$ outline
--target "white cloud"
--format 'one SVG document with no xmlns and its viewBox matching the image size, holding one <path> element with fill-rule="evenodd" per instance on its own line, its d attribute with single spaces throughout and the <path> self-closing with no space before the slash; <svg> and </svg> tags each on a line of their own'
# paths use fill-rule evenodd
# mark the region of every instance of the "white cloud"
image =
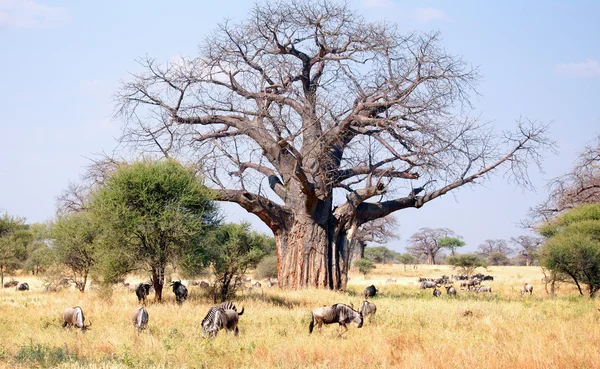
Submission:
<svg viewBox="0 0 600 369">
<path fill-rule="evenodd" d="M 600 61 L 590 58 L 586 58 L 583 62 L 575 63 L 557 64 L 554 68 L 554 72 L 560 75 L 571 77 L 585 78 L 588 77 L 600 77 Z"/>
<path fill-rule="evenodd" d="M 33 28 L 48 27 L 65 22 L 70 18 L 66 8 L 58 7 L 52 7 L 39 4 L 31 0 L 0 0 L 0 28 Z"/>
<path fill-rule="evenodd" d="M 414 11 L 413 15 L 413 19 L 419 22 L 425 23 L 435 21 L 448 19 L 446 15 L 442 10 L 434 8 L 419 8 Z"/>
<path fill-rule="evenodd" d="M 363 0 L 363 2 L 364 6 L 368 8 L 385 7 L 391 6 L 392 4 L 390 0 Z"/>
</svg>

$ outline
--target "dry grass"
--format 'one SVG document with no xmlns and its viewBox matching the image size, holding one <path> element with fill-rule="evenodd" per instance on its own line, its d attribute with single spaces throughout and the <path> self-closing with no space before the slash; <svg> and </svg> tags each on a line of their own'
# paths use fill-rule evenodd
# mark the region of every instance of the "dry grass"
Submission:
<svg viewBox="0 0 600 369">
<path fill-rule="evenodd" d="M 199 323 L 212 303 L 200 296 L 200 290 L 191 288 L 189 302 L 177 307 L 169 290 L 166 304 L 149 304 L 150 330 L 136 335 L 130 320 L 131 309 L 138 306 L 135 294 L 118 287 L 109 299 L 92 290 L 82 294 L 74 290 L 51 293 L 40 292 L 39 281 L 29 278 L 33 291 L 19 292 L 9 289 L 0 293 L 0 367 L 13 368 L 44 367 L 75 368 L 392 368 L 600 368 L 600 331 L 597 327 L 600 319 L 596 301 L 576 297 L 571 287 L 562 287 L 559 298 L 549 299 L 544 292 L 539 268 L 513 267 L 494 267 L 488 272 L 497 278 L 490 284 L 495 292 L 490 295 L 475 295 L 460 291 L 458 298 L 433 298 L 430 291 L 419 292 L 415 276 L 439 276 L 453 272 L 446 266 L 423 267 L 405 272 L 402 266 L 378 266 L 369 280 L 353 274 L 347 294 L 318 290 L 291 292 L 265 288 L 239 297 L 236 304 L 247 311 L 240 319 L 241 335 L 237 338 L 222 332 L 213 341 L 202 339 Z M 353 326 L 341 339 L 336 336 L 337 326 L 326 326 L 321 334 L 308 335 L 310 309 L 338 302 L 360 304 L 363 287 L 372 283 L 378 286 L 381 294 L 373 300 L 379 308 L 376 317 L 359 329 Z M 80 305 L 93 325 L 89 332 L 61 328 L 61 312 L 67 307 Z M 534 283 L 534 297 L 521 297 L 518 292 L 525 281 Z M 394 285 L 383 283 L 390 275 L 399 279 Z"/>
</svg>

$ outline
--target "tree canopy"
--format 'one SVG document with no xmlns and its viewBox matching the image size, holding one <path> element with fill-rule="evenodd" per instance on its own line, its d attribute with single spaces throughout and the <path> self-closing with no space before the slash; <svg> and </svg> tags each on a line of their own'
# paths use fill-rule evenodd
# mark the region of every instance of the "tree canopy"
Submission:
<svg viewBox="0 0 600 369">
<path fill-rule="evenodd" d="M 540 164 L 540 151 L 548 147 L 544 125 L 528 120 L 519 121 L 513 132 L 493 133 L 491 127 L 469 116 L 471 100 L 479 78 L 479 72 L 459 57 L 447 52 L 438 33 L 402 32 L 396 24 L 368 21 L 345 3 L 331 0 L 273 0 L 254 4 L 246 20 L 238 23 L 225 21 L 199 45 L 199 55 L 164 63 L 149 57 L 139 60 L 144 70 L 125 81 L 116 95 L 118 116 L 125 122 L 124 140 L 137 148 L 203 165 L 209 185 L 217 190 L 215 199 L 234 202 L 260 218 L 274 232 L 280 261 L 279 282 L 283 287 L 296 288 L 315 286 L 344 290 L 349 266 L 349 246 L 359 226 L 402 209 L 418 208 L 462 186 L 479 182 L 493 172 L 505 169 L 507 178 L 526 186 L 528 164 Z"/>
<path fill-rule="evenodd" d="M 481 267 L 487 267 L 487 261 L 477 255 L 473 254 L 464 254 L 460 255 L 449 256 L 446 260 L 450 266 L 451 264 L 454 268 L 459 270 L 460 272 L 469 276 L 473 273 L 476 268 Z"/>
<path fill-rule="evenodd" d="M 435 257 L 448 241 L 446 240 L 449 238 L 454 238 L 454 232 L 446 228 L 439 228 L 435 229 L 427 228 L 421 228 L 418 232 L 414 233 L 408 241 L 409 246 L 407 248 L 408 251 L 412 253 L 416 257 L 424 256 L 426 259 L 426 263 L 432 265 L 436 262 Z"/>
<path fill-rule="evenodd" d="M 445 237 L 440 240 L 439 243 L 443 248 L 446 248 L 450 250 L 452 255 L 455 255 L 456 249 L 460 247 L 462 247 L 466 245 L 464 241 L 459 237 Z"/>
<path fill-rule="evenodd" d="M 104 249 L 103 266 L 104 275 L 113 278 L 140 267 L 150 274 L 155 288 L 155 301 L 161 301 L 164 282 L 164 274 L 167 264 L 172 263 L 187 249 L 191 249 L 205 235 L 207 225 L 213 224 L 217 215 L 212 193 L 189 171 L 173 160 L 164 160 L 159 162 L 142 161 L 127 165 L 122 165 L 108 176 L 105 182 L 92 197 L 90 207 L 106 229 L 106 246 L 109 250 Z"/>
<path fill-rule="evenodd" d="M 577 285 L 580 294 L 584 294 L 580 285 L 587 284 L 590 297 L 593 297 L 600 288 L 600 204 L 589 204 L 580 206 L 568 211 L 540 227 L 539 231 L 543 236 L 548 238 L 541 251 L 542 259 L 542 265 L 554 272 L 566 275 Z"/>
</svg>

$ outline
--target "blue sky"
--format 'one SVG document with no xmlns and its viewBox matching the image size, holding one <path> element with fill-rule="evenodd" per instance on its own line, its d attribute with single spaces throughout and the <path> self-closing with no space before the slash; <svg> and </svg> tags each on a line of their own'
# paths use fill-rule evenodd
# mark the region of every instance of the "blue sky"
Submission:
<svg viewBox="0 0 600 369">
<path fill-rule="evenodd" d="M 43 221 L 54 217 L 57 197 L 69 182 L 78 179 L 95 153 L 110 152 L 116 147 L 121 125 L 112 119 L 112 95 L 128 73 L 139 70 L 135 59 L 147 55 L 166 61 L 180 55 L 194 55 L 198 44 L 224 18 L 243 21 L 253 1 L 202 2 L 198 1 L 101 1 L 0 0 L 0 156 L 0 210 L 27 218 L 29 222 Z M 439 1 L 355 0 L 348 2 L 368 19 L 396 22 L 401 30 L 441 31 L 446 50 L 479 67 L 483 78 L 478 89 L 481 95 L 473 98 L 475 113 L 502 129 L 509 129 L 520 116 L 551 123 L 551 138 L 557 142 L 558 155 L 548 154 L 543 173 L 532 172 L 532 181 L 539 191 L 529 192 L 508 184 L 500 174 L 481 186 L 465 188 L 430 203 L 423 208 L 397 212 L 399 238 L 388 245 L 401 252 L 409 237 L 421 227 L 448 227 L 464 238 L 469 249 L 474 249 L 486 239 L 509 238 L 525 233 L 516 224 L 526 216 L 527 209 L 544 199 L 547 180 L 569 171 L 578 151 L 600 134 L 600 21 L 600 1 L 505 1 L 499 2 L 465 1 L 445 2 Z M 261 231 L 269 230 L 251 215 L 233 205 L 224 205 L 223 209 L 230 221 L 249 220 Z"/>
</svg>

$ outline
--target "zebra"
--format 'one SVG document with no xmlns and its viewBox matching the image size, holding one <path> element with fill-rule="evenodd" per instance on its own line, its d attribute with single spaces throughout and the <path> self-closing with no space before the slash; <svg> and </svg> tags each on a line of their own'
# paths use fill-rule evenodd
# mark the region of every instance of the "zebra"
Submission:
<svg viewBox="0 0 600 369">
<path fill-rule="evenodd" d="M 209 328 L 213 326 L 214 324 L 216 313 L 218 309 L 231 310 L 237 312 L 237 309 L 234 303 L 230 302 L 224 302 L 219 305 L 211 307 L 206 315 L 202 321 L 201 325 L 202 327 L 202 334 L 205 339 L 208 335 Z M 244 311 L 243 307 L 239 315 L 242 315 Z"/>
<path fill-rule="evenodd" d="M 228 331 L 233 331 L 236 338 L 239 334 L 239 330 L 238 326 L 239 316 L 243 314 L 244 308 L 238 313 L 234 310 L 226 309 L 220 307 L 216 307 L 213 311 L 212 321 L 210 325 L 203 326 L 203 337 L 215 338 L 219 330 L 224 328 Z"/>
</svg>

